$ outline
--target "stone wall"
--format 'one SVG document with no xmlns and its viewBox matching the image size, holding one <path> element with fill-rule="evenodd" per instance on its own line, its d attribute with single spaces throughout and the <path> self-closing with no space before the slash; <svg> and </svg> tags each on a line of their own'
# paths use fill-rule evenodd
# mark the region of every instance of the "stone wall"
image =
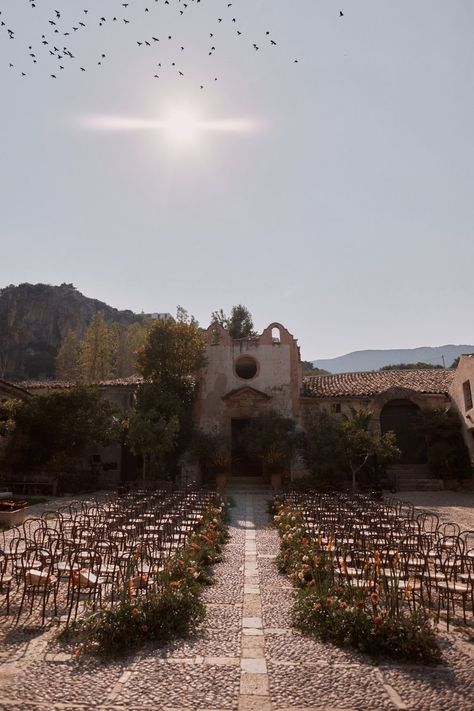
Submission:
<svg viewBox="0 0 474 711">
<path fill-rule="evenodd" d="M 292 417 L 298 420 L 300 412 L 300 399 L 299 395 L 302 382 L 301 366 L 297 342 L 287 330 L 279 324 L 271 324 L 261 335 L 254 338 L 232 339 L 227 331 L 217 324 L 212 324 L 205 333 L 207 344 L 206 352 L 207 366 L 204 372 L 196 408 L 197 420 L 201 428 L 209 431 L 215 429 L 230 433 L 231 422 L 233 418 L 249 418 L 269 409 L 274 409 L 286 416 Z M 251 378 L 245 378 L 238 376 L 238 365 L 245 357 L 253 359 L 256 365 L 256 372 Z"/>
<path fill-rule="evenodd" d="M 463 355 L 460 359 L 450 390 L 451 399 L 456 409 L 463 424 L 463 433 L 464 439 L 469 451 L 471 462 L 474 467 L 474 410 L 472 400 L 474 396 L 474 355 Z M 471 394 L 471 402 L 469 402 L 469 390 Z"/>
</svg>

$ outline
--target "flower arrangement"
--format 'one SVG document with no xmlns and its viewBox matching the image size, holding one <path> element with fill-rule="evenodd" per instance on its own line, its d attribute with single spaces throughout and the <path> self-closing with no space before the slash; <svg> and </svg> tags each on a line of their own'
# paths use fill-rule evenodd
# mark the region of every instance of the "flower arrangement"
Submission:
<svg viewBox="0 0 474 711">
<path fill-rule="evenodd" d="M 337 575 L 336 570 L 342 565 L 338 561 L 330 535 L 324 542 L 321 536 L 311 536 L 303 529 L 301 512 L 298 508 L 275 499 L 273 503 L 274 516 L 273 521 L 279 532 L 281 543 L 277 564 L 279 571 L 286 574 L 297 589 L 292 614 L 293 625 L 305 632 L 313 633 L 324 641 L 330 641 L 341 646 L 349 646 L 372 655 L 386 655 L 399 659 L 429 663 L 440 662 L 441 654 L 431 622 L 424 610 L 411 608 L 409 589 L 405 593 L 400 603 L 398 591 L 389 585 L 381 566 L 379 554 L 375 551 L 372 564 L 368 567 L 364 578 L 355 585 L 350 585 L 344 575 Z"/>
<path fill-rule="evenodd" d="M 216 501 L 205 512 L 194 533 L 189 539 L 185 547 L 167 562 L 163 571 L 151 585 L 147 576 L 136 578 L 131 572 L 124 584 L 119 601 L 111 607 L 93 612 L 60 634 L 65 638 L 74 638 L 78 641 L 77 656 L 87 653 L 114 656 L 124 654 L 148 641 L 162 645 L 175 638 L 185 637 L 194 632 L 205 616 L 205 608 L 200 598 L 204 585 L 212 584 L 212 576 L 209 566 L 219 560 L 222 548 L 228 536 L 225 520 L 225 505 Z"/>
<path fill-rule="evenodd" d="M 4 500 L 0 500 L 0 511 L 4 511 L 6 512 L 20 510 L 28 506 L 28 501 Z"/>
</svg>

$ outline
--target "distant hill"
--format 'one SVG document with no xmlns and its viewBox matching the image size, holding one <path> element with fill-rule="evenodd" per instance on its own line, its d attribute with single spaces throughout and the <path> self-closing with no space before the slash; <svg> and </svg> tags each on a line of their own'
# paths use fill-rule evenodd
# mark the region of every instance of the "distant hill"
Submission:
<svg viewBox="0 0 474 711">
<path fill-rule="evenodd" d="M 86 297 L 71 284 L 62 284 L 58 286 L 25 283 L 18 286 L 11 285 L 0 290 L 0 377 L 8 380 L 41 379 L 53 378 L 55 373 L 55 358 L 59 347 L 67 331 L 73 329 L 82 335 L 96 312 L 101 312 L 108 323 L 114 322 L 128 325 L 143 318 L 131 311 L 120 311 L 98 300 Z"/>
<path fill-rule="evenodd" d="M 445 345 L 436 347 L 422 347 L 411 349 L 371 350 L 356 351 L 331 359 L 320 359 L 313 361 L 314 367 L 325 369 L 332 373 L 359 372 L 379 370 L 382 366 L 406 363 L 416 363 L 421 362 L 436 365 L 443 365 L 443 355 L 446 367 L 450 366 L 457 357 L 462 354 L 474 353 L 474 345 Z"/>
</svg>

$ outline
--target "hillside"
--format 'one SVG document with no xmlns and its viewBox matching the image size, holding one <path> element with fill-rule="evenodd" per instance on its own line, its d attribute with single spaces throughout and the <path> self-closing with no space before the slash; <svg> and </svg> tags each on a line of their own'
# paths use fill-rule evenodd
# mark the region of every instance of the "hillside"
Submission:
<svg viewBox="0 0 474 711">
<path fill-rule="evenodd" d="M 433 347 L 422 347 L 411 349 L 367 350 L 353 352 L 331 359 L 320 359 L 313 361 L 314 367 L 325 369 L 332 373 L 359 372 L 379 370 L 382 366 L 406 363 L 416 363 L 421 362 L 436 365 L 443 365 L 443 356 L 446 367 L 450 367 L 453 361 L 461 354 L 474 353 L 474 345 L 452 345 Z"/>
<path fill-rule="evenodd" d="M 81 336 L 96 312 L 101 311 L 107 323 L 115 322 L 127 325 L 142 318 L 131 311 L 120 311 L 98 300 L 86 297 L 71 284 L 62 284 L 58 286 L 25 283 L 18 286 L 11 285 L 0 290 L 0 377 L 9 380 L 38 379 L 54 377 L 56 353 L 68 329 L 75 329 Z"/>
</svg>

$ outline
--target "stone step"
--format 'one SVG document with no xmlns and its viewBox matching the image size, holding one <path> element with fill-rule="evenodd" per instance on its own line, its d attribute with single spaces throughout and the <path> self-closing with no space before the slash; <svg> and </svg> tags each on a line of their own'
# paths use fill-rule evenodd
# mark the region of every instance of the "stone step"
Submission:
<svg viewBox="0 0 474 711">
<path fill-rule="evenodd" d="M 417 479 L 430 479 L 435 478 L 431 473 L 428 465 L 394 465 L 387 469 L 387 476 L 392 479 L 396 478 L 397 480 L 410 479 L 408 480 Z"/>
</svg>

